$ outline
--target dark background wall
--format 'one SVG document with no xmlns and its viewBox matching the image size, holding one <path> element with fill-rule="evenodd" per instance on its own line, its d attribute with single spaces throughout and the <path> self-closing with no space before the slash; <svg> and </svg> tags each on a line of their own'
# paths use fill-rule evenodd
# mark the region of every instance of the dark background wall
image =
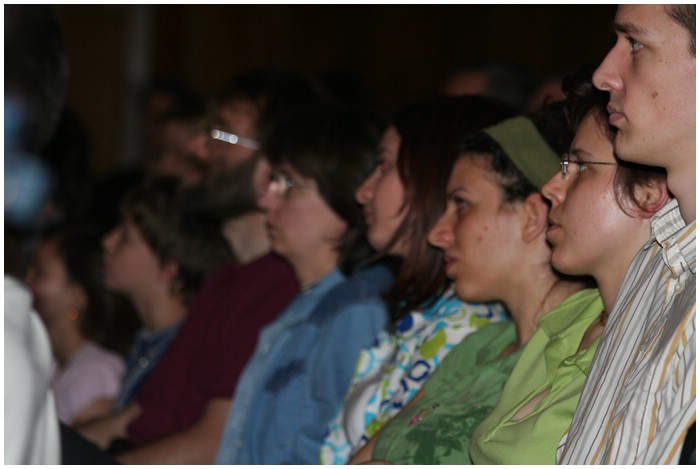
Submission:
<svg viewBox="0 0 700 469">
<path fill-rule="evenodd" d="M 480 59 L 497 59 L 515 62 L 543 75 L 571 71 L 584 61 L 599 61 L 612 43 L 611 23 L 615 10 L 613 5 L 544 6 L 538 5 L 246 5 L 56 5 L 55 10 L 63 28 L 72 71 L 69 88 L 68 103 L 84 121 L 92 138 L 95 172 L 104 173 L 122 165 L 130 159 L 123 141 L 129 136 L 125 129 L 133 118 L 124 103 L 134 98 L 135 86 L 146 77 L 181 76 L 199 92 L 207 94 L 214 92 L 234 73 L 260 65 L 274 65 L 315 73 L 339 70 L 354 72 L 372 90 L 378 110 L 387 111 L 418 98 L 435 94 L 451 70 Z"/>
</svg>

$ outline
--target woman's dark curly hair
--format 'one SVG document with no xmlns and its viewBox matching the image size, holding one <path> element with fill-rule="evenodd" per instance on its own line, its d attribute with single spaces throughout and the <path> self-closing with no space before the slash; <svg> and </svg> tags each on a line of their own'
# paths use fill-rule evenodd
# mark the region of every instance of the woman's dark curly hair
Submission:
<svg viewBox="0 0 700 469">
<path fill-rule="evenodd" d="M 483 131 L 475 131 L 468 135 L 462 142 L 460 149 L 460 158 L 478 158 L 487 162 L 489 171 L 496 179 L 501 188 L 502 200 L 505 204 L 514 204 L 525 200 L 530 194 L 539 192 L 539 188 L 528 179 L 515 165 L 497 142 Z M 573 132 L 569 129 L 564 116 L 563 104 L 559 101 L 546 106 L 541 110 L 529 117 L 545 141 L 555 153 L 562 154 L 568 150 L 573 138 Z"/>
</svg>

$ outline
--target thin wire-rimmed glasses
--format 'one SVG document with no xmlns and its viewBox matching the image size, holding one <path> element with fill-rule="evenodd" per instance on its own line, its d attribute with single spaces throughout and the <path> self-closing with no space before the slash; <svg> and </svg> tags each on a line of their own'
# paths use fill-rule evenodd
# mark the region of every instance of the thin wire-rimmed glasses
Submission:
<svg viewBox="0 0 700 469">
<path fill-rule="evenodd" d="M 572 159 L 568 153 L 564 153 L 560 162 L 561 168 L 562 179 L 567 180 L 570 174 L 569 169 L 569 165 L 572 163 L 577 165 L 578 169 L 577 174 L 584 170 L 586 165 L 606 165 L 617 166 L 617 162 L 604 162 Z"/>
<path fill-rule="evenodd" d="M 273 185 L 273 189 L 277 195 L 278 195 L 282 198 L 287 198 L 289 191 L 293 188 L 310 189 L 314 189 L 317 187 L 312 184 L 299 182 L 282 172 L 274 170 L 270 172 L 269 180 L 269 184 Z"/>
<path fill-rule="evenodd" d="M 217 140 L 225 142 L 230 144 L 237 145 L 254 150 L 258 150 L 260 147 L 260 143 L 255 140 L 243 137 L 227 132 L 217 129 L 212 129 L 210 133 L 211 137 Z"/>
</svg>

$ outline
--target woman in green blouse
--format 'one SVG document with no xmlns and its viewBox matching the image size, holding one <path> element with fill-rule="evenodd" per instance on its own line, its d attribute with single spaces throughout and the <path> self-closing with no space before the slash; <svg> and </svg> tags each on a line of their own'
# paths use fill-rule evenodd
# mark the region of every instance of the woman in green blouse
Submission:
<svg viewBox="0 0 700 469">
<path fill-rule="evenodd" d="M 596 90 L 591 81 L 592 69 L 584 69 L 564 81 L 567 117 L 575 135 L 569 151 L 562 159 L 562 171 L 551 178 L 542 188 L 542 194 L 552 202 L 547 239 L 553 247 L 552 265 L 561 272 L 572 275 L 591 275 L 597 283 L 604 305 L 604 311 L 611 311 L 626 272 L 635 255 L 647 243 L 651 227 L 651 218 L 668 200 L 669 196 L 662 170 L 626 164 L 616 159 L 613 152 L 613 133 L 608 124 L 607 93 Z M 607 317 L 606 312 L 581 340 L 564 341 L 542 336 L 533 338 L 524 351 L 505 387 L 495 409 L 473 433 L 470 451 L 474 464 L 555 464 L 557 446 L 570 425 Z"/>
</svg>

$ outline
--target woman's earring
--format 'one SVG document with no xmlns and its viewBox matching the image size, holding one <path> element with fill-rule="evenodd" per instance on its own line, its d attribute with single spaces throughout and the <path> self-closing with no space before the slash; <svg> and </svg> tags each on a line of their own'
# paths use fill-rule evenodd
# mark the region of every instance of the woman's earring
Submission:
<svg viewBox="0 0 700 469">
<path fill-rule="evenodd" d="M 69 319 L 73 321 L 77 320 L 79 318 L 80 314 L 79 310 L 77 308 L 73 308 L 69 311 L 68 315 Z"/>
</svg>

